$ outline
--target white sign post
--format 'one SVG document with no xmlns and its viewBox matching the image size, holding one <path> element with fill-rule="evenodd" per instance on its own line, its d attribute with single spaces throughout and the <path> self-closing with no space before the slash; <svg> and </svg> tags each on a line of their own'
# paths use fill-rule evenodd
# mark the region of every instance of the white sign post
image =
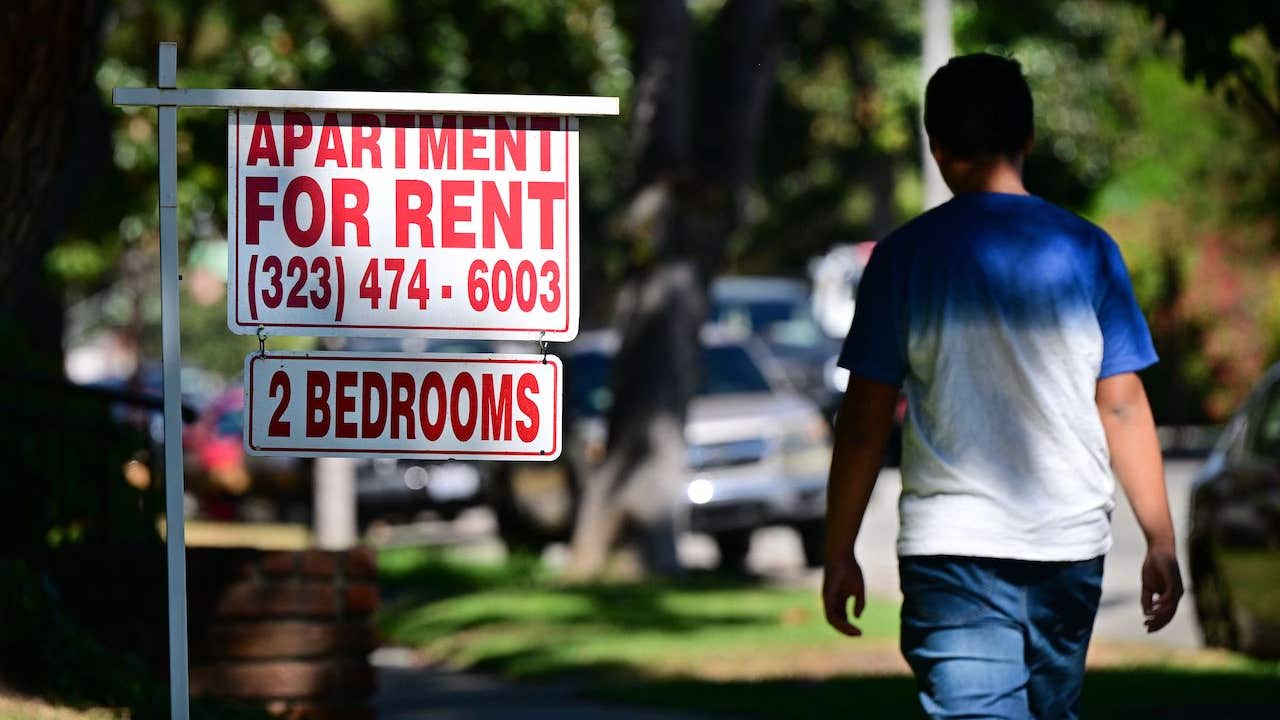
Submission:
<svg viewBox="0 0 1280 720">
<path fill-rule="evenodd" d="M 157 88 L 114 88 L 114 105 L 157 107 L 163 364 L 167 566 L 171 718 L 189 719 L 184 514 L 180 403 L 179 276 L 177 225 L 176 111 L 180 107 L 215 107 L 229 110 L 230 271 L 229 326 L 236 332 L 257 333 L 260 326 L 295 335 L 428 335 L 569 340 L 577 331 L 577 116 L 618 115 L 618 98 L 596 97 L 176 88 L 176 44 L 160 43 Z M 556 402 L 560 394 L 558 363 L 537 359 L 538 389 L 513 390 L 512 431 L 527 430 L 530 415 L 514 416 L 533 407 L 542 419 L 533 440 L 520 450 L 550 457 L 559 451 L 559 405 L 550 424 L 545 412 L 547 372 L 554 373 Z M 469 407 L 477 425 L 484 420 L 484 377 L 497 382 L 496 403 L 508 375 L 455 363 L 449 397 L 461 385 L 455 407 Z M 488 440 L 463 439 L 470 420 L 451 415 L 449 455 L 510 452 L 504 415 L 497 414 L 503 434 Z M 418 379 L 418 390 L 437 381 L 422 370 L 435 360 L 399 357 L 417 369 L 391 369 L 390 384 L 400 372 Z M 350 444 L 289 454 L 360 455 L 366 446 Z M 334 370 L 332 391 L 344 359 L 315 356 L 313 371 Z M 463 372 L 479 373 L 478 406 L 472 405 Z M 397 453 L 408 448 L 389 435 L 369 442 Z M 345 384 L 330 419 L 349 417 Z M 414 417 L 434 433 L 438 415 Z M 369 376 L 374 395 L 367 409 L 377 408 L 377 381 Z M 367 361 L 385 369 L 397 363 L 389 360 Z M 276 358 L 278 363 L 306 365 L 306 361 Z M 388 396 L 389 412 L 396 412 L 395 396 Z"/>
</svg>

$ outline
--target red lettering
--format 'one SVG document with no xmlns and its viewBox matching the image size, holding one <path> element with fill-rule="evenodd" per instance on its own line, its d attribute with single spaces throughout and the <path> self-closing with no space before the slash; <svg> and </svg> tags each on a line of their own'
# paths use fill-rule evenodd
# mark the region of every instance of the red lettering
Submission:
<svg viewBox="0 0 1280 720">
<path fill-rule="evenodd" d="M 347 224 L 355 225 L 356 246 L 368 247 L 370 243 L 369 223 L 365 215 L 369 206 L 369 190 L 363 181 L 353 179 L 333 178 L 331 185 L 334 206 L 333 210 L 331 235 L 333 246 L 345 246 Z M 348 198 L 354 198 L 356 204 L 348 206 Z"/>
<path fill-rule="evenodd" d="M 382 375 L 377 372 L 366 371 L 362 373 L 362 411 L 361 434 L 362 438 L 377 438 L 381 436 L 385 428 L 389 414 L 388 403 L 388 394 L 386 382 Z M 376 414 L 374 414 L 374 399 L 376 395 Z"/>
<path fill-rule="evenodd" d="M 495 393 L 493 374 L 486 374 L 482 377 L 481 396 L 482 402 L 481 425 L 481 439 L 511 440 L 512 413 L 511 402 L 512 376 L 506 374 L 502 375 L 498 391 Z"/>
<path fill-rule="evenodd" d="M 451 426 L 455 437 L 460 441 L 465 442 L 469 440 L 474 433 L 478 418 L 476 383 L 470 373 L 462 372 L 455 377 L 450 395 L 451 419 Z M 464 391 L 468 394 L 467 403 L 466 419 L 463 419 L 463 411 L 461 405 L 461 396 Z"/>
<path fill-rule="evenodd" d="M 289 182 L 284 193 L 284 223 L 287 237 L 298 247 L 310 247 L 317 242 L 323 230 L 325 218 L 324 194 L 319 185 L 313 178 L 306 176 L 298 176 Z M 306 231 L 300 228 L 297 216 L 297 206 L 300 194 L 306 194 L 310 203 L 310 223 Z"/>
<path fill-rule="evenodd" d="M 329 405 L 330 385 L 327 373 L 320 371 L 307 371 L 306 376 L 307 391 L 306 414 L 306 437 L 322 437 L 327 435 L 330 423 L 330 412 Z"/>
<path fill-rule="evenodd" d="M 255 165 L 261 160 L 266 160 L 269 165 L 277 167 L 280 163 L 275 141 L 274 132 L 269 113 L 265 111 L 259 111 L 256 116 L 246 163 L 249 167 Z"/>
<path fill-rule="evenodd" d="M 260 233 L 260 224 L 265 221 L 274 221 L 275 217 L 274 206 L 270 204 L 263 205 L 260 201 L 260 193 L 274 193 L 278 191 L 277 177 L 249 177 L 245 178 L 246 206 L 246 245 L 259 245 Z"/>
<path fill-rule="evenodd" d="M 385 118 L 386 127 L 394 128 L 394 138 L 395 168 L 400 169 L 405 168 L 405 140 L 406 136 L 405 129 L 415 127 L 415 119 L 413 115 L 388 113 Z"/>
<path fill-rule="evenodd" d="M 553 117 L 533 117 L 530 122 L 530 129 L 539 131 L 540 151 L 540 169 L 545 172 L 550 171 L 551 167 L 551 131 L 560 131 L 560 119 Z"/>
<path fill-rule="evenodd" d="M 456 167 L 455 139 L 457 120 L 457 116 L 435 116 L 425 115 L 419 117 L 419 168 L 424 169 L 452 169 Z M 438 118 L 440 124 L 435 124 Z"/>
<path fill-rule="evenodd" d="M 516 391 L 518 407 L 528 421 L 516 421 L 516 432 L 520 440 L 524 442 L 532 442 L 538 435 L 540 422 L 538 405 L 530 395 L 539 391 L 536 375 L 526 373 L 519 378 Z"/>
<path fill-rule="evenodd" d="M 435 441 L 439 439 L 443 432 L 447 417 L 446 394 L 445 384 L 441 375 L 435 371 L 430 371 L 424 379 L 419 393 L 419 420 L 424 438 L 429 441 Z M 433 390 L 435 395 L 435 421 L 428 419 L 429 396 Z"/>
<path fill-rule="evenodd" d="M 378 144 L 380 136 L 380 121 L 376 115 L 356 113 L 352 115 L 352 167 L 362 167 L 362 157 L 367 152 L 371 161 L 368 167 L 381 169 L 382 165 L 380 148 Z"/>
<path fill-rule="evenodd" d="M 268 387 L 269 397 L 274 398 L 280 394 L 280 399 L 274 412 L 269 422 L 267 432 L 268 436 L 281 437 L 287 437 L 291 431 L 291 422 L 282 418 L 290 402 L 291 389 L 289 377 L 285 370 L 276 370 L 272 376 Z"/>
<path fill-rule="evenodd" d="M 474 131 L 482 129 L 488 130 L 488 121 L 486 117 L 480 116 L 467 116 L 463 118 L 462 165 L 464 170 L 490 170 L 490 165 L 488 156 L 477 156 L 477 152 L 486 150 L 488 141 L 486 135 Z"/>
<path fill-rule="evenodd" d="M 426 247 L 433 247 L 433 227 L 429 215 L 432 204 L 432 194 L 430 186 L 426 181 L 411 179 L 398 179 L 396 183 L 395 240 L 397 247 L 408 247 L 410 226 L 418 226 L 420 245 Z M 417 207 L 410 207 L 410 200 L 417 198 Z"/>
<path fill-rule="evenodd" d="M 296 112 L 284 112 L 283 119 L 285 127 L 283 145 L 283 165 L 292 167 L 294 163 L 294 151 L 304 149 L 310 144 L 312 137 L 312 123 L 310 118 L 306 113 Z"/>
<path fill-rule="evenodd" d="M 510 205 L 505 205 L 494 181 L 483 181 L 481 205 L 482 219 L 482 246 L 486 248 L 495 248 L 494 230 L 495 220 L 499 223 L 509 248 L 522 249 L 522 215 L 523 199 L 520 180 L 508 182 Z"/>
<path fill-rule="evenodd" d="M 527 163 L 526 140 L 528 135 L 524 131 L 523 122 L 518 118 L 516 122 L 516 130 L 512 131 L 505 118 L 498 116 L 495 120 L 495 157 L 496 169 L 500 171 L 506 169 L 506 160 L 509 156 L 514 170 L 519 171 L 526 171 Z"/>
<path fill-rule="evenodd" d="M 404 436 L 408 439 L 415 439 L 415 424 L 413 420 L 414 379 L 410 373 L 404 372 L 393 372 L 391 378 L 391 397 L 390 420 L 391 439 L 396 439 L 400 438 L 400 419 L 404 419 Z"/>
<path fill-rule="evenodd" d="M 323 125 L 320 135 L 319 144 L 315 160 L 315 167 L 323 167 L 329 162 L 335 162 L 337 167 L 348 167 L 344 145 L 336 113 L 325 113 Z"/>
<path fill-rule="evenodd" d="M 355 394 L 347 392 L 355 389 L 357 378 L 357 371 L 337 371 L 335 385 L 335 420 L 334 424 L 335 436 L 339 438 L 356 438 L 357 422 L 347 420 L 349 414 L 355 412 Z"/>
<path fill-rule="evenodd" d="M 564 182 L 530 182 L 528 186 L 528 193 L 530 198 L 538 201 L 540 212 L 540 238 L 541 248 L 545 250 L 554 249 L 554 201 L 566 199 L 566 190 Z"/>
<path fill-rule="evenodd" d="M 458 195 L 469 196 L 474 195 L 474 180 L 443 180 L 441 184 L 442 198 L 441 221 L 442 225 L 441 240 L 441 247 L 456 248 L 475 248 L 475 235 L 471 232 L 461 232 L 456 229 L 456 222 L 471 222 L 471 207 L 457 205 L 456 200 Z"/>
</svg>

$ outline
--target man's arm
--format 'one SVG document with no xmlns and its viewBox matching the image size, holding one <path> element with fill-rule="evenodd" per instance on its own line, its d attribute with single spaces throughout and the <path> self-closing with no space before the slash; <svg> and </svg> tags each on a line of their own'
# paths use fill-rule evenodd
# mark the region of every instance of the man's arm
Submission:
<svg viewBox="0 0 1280 720">
<path fill-rule="evenodd" d="M 1148 401 L 1141 381 L 1135 373 L 1123 373 L 1102 379 L 1097 384 L 1096 401 L 1109 446 L 1112 468 L 1131 505 L 1148 544 L 1148 549 L 1141 573 L 1141 602 L 1148 632 L 1155 632 L 1169 623 L 1174 616 L 1183 588 L 1177 561 L 1174 534 L 1165 485 L 1161 454 Z"/>
<path fill-rule="evenodd" d="M 858 636 L 862 632 L 849 621 L 848 600 L 854 599 L 853 617 L 860 617 L 865 605 L 865 593 L 862 575 L 854 556 L 854 544 L 882 463 L 883 455 L 892 426 L 893 414 L 899 391 L 894 386 L 854 376 L 851 380 L 837 419 L 833 455 L 827 491 L 826 541 L 823 598 L 827 621 L 837 630 L 849 636 Z"/>
</svg>

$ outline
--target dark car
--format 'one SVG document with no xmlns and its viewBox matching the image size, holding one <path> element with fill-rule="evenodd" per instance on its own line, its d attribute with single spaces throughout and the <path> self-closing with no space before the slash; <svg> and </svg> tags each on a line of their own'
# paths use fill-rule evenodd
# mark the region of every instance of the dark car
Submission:
<svg viewBox="0 0 1280 720">
<path fill-rule="evenodd" d="M 423 511 L 433 512 L 445 519 L 453 519 L 461 510 L 484 503 L 483 487 L 491 470 L 491 462 L 379 458 L 356 463 L 356 488 L 359 525 L 364 527 L 377 520 L 408 520 Z M 344 349 L 377 352 L 482 353 L 521 351 L 523 346 L 508 347 L 491 341 L 466 339 L 442 339 L 348 338 L 334 342 Z"/>
<path fill-rule="evenodd" d="M 444 519 L 454 519 L 463 509 L 483 503 L 482 488 L 490 467 L 489 463 L 462 461 L 439 461 L 408 459 L 378 458 L 359 462 L 356 467 L 356 487 L 359 525 L 363 528 L 375 520 L 409 520 L 420 511 L 432 511 Z"/>
<path fill-rule="evenodd" d="M 1262 657 L 1280 657 L 1280 364 L 1261 381 L 1226 428 L 1195 481 L 1192 492 L 1190 526 L 1190 572 L 1197 613 L 1206 645 L 1227 648 Z"/>
</svg>

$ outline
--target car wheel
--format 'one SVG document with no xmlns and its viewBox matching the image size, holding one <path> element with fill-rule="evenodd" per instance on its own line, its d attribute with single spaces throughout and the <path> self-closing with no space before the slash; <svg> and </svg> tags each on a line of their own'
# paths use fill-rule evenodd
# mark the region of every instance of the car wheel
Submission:
<svg viewBox="0 0 1280 720">
<path fill-rule="evenodd" d="M 1200 547 L 1193 551 L 1191 566 L 1195 607 L 1205 646 L 1236 650 L 1240 647 L 1238 630 L 1232 608 L 1232 603 L 1228 586 L 1212 557 L 1209 547 Z"/>
<path fill-rule="evenodd" d="M 720 532 L 713 535 L 720 556 L 719 568 L 726 571 L 741 572 L 746 569 L 746 562 L 749 551 L 752 532 L 750 529 Z"/>
<path fill-rule="evenodd" d="M 825 518 L 816 518 L 796 524 L 795 529 L 800 537 L 806 566 L 810 568 L 822 567 L 825 561 L 825 543 L 826 539 L 825 526 Z"/>
</svg>

